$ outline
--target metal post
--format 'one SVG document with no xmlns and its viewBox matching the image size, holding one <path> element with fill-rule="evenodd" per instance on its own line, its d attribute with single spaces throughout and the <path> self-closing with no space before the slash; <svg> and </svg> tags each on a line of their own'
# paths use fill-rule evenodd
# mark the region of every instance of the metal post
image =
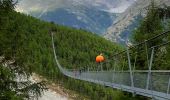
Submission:
<svg viewBox="0 0 170 100">
<path fill-rule="evenodd" d="M 149 61 L 148 52 L 147 41 L 145 39 L 145 47 L 147 60 L 148 68 L 149 66 Z"/>
<path fill-rule="evenodd" d="M 123 59 L 123 61 L 122 72 L 123 72 L 125 65 L 125 59 Z"/>
<path fill-rule="evenodd" d="M 108 71 L 109 62 L 106 63 L 107 71 Z"/>
<path fill-rule="evenodd" d="M 116 71 L 116 61 L 115 59 L 114 67 L 114 71 Z"/>
<path fill-rule="evenodd" d="M 122 90 L 122 80 L 123 82 L 122 78 L 123 80 L 122 75 L 124 67 L 124 59 L 123 61 L 123 65 L 120 72 L 119 71 L 120 75 L 118 76 L 122 76 L 121 77 L 119 81 L 120 87 Z"/>
<path fill-rule="evenodd" d="M 135 69 L 136 71 L 136 63 L 137 55 L 136 53 L 135 58 L 133 69 L 133 74 Z"/>
<path fill-rule="evenodd" d="M 114 79 L 115 75 L 116 67 L 116 60 L 114 58 L 115 62 L 114 65 L 113 78 L 112 77 L 113 83 L 115 78 Z"/>
<path fill-rule="evenodd" d="M 133 77 L 131 64 L 129 52 L 129 49 L 127 47 L 127 54 L 129 67 L 130 74 L 131 82 L 131 87 L 134 87 Z"/>
<path fill-rule="evenodd" d="M 123 89 L 121 87 L 120 80 L 121 76 L 120 78 L 121 74 L 120 76 L 120 69 L 118 68 L 120 68 L 119 64 L 118 60 L 119 62 L 119 57 L 117 55 L 117 61 L 116 66 L 117 64 L 116 69 L 118 70 L 114 72 L 116 72 L 116 78 L 117 76 L 116 80 L 116 84 L 118 84 L 120 89 Z"/>
<path fill-rule="evenodd" d="M 102 62 L 100 62 L 101 70 L 102 72 L 103 70 L 103 66 Z"/>
<path fill-rule="evenodd" d="M 152 51 L 150 61 L 148 73 L 147 83 L 146 87 L 147 91 L 149 88 L 149 84 L 151 80 L 150 81 L 151 77 L 151 72 L 153 60 L 154 52 L 155 48 L 153 46 Z"/>
<path fill-rule="evenodd" d="M 129 49 L 127 47 L 127 54 L 129 67 L 130 74 L 131 82 L 131 87 L 134 88 L 133 73 L 132 72 L 131 62 L 129 53 Z M 135 92 L 134 94 L 135 90 L 133 93 L 133 98 L 135 96 Z"/>
<path fill-rule="evenodd" d="M 167 96 L 169 94 L 170 84 L 170 76 L 169 79 L 167 91 Z"/>
<path fill-rule="evenodd" d="M 100 71 L 100 63 L 98 63 L 97 66 L 97 72 Z"/>
</svg>

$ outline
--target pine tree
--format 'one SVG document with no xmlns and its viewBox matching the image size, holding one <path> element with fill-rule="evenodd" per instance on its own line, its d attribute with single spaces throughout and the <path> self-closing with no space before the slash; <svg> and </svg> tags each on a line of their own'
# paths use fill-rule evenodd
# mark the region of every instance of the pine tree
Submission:
<svg viewBox="0 0 170 100">
<path fill-rule="evenodd" d="M 133 38 L 133 43 L 136 44 L 141 42 L 145 42 L 144 41 L 153 37 L 159 34 L 163 31 L 163 28 L 159 14 L 158 8 L 155 3 L 154 0 L 152 0 L 150 5 L 149 5 L 147 14 L 145 18 L 143 19 L 139 27 L 134 31 Z M 149 57 L 147 58 L 147 54 L 148 56 L 150 55 L 151 51 L 147 51 L 146 53 L 146 51 L 141 53 L 141 52 L 136 55 L 138 55 L 137 62 L 135 63 L 139 64 L 136 66 L 139 67 L 143 69 L 147 69 L 148 67 L 148 61 L 145 59 L 150 59 L 149 58 Z M 160 39 L 156 39 L 153 41 L 146 42 L 146 44 L 141 45 L 136 48 L 138 50 L 136 51 L 145 50 L 145 47 L 150 48 L 153 46 L 154 46 L 158 44 L 163 40 Z"/>
<path fill-rule="evenodd" d="M 23 45 L 20 44 L 23 42 L 22 37 L 23 39 L 22 35 L 19 30 L 17 31 L 16 32 L 17 28 L 12 27 L 17 25 L 9 25 L 8 23 L 8 19 L 11 15 L 14 10 L 15 4 L 13 1 L 14 0 L 0 0 L 0 32 L 0 43 L 1 47 L 0 52 L 0 100 L 16 100 L 31 99 L 32 96 L 36 97 L 40 96 L 42 91 L 45 89 L 46 89 L 44 82 L 37 83 L 33 83 L 29 80 L 28 79 L 32 72 L 31 72 L 29 68 L 23 61 L 27 60 L 24 58 Z M 20 80 L 20 81 L 18 80 L 24 77 L 25 79 L 24 81 Z M 14 32 L 13 33 L 13 34 L 10 33 Z"/>
<path fill-rule="evenodd" d="M 154 0 L 152 0 L 151 4 L 149 5 L 148 10 L 146 17 L 142 21 L 139 27 L 135 30 L 134 35 L 134 43 L 137 43 L 142 42 L 156 35 L 161 33 L 163 29 L 161 22 L 161 20 L 159 16 L 158 8 L 155 3 Z"/>
</svg>

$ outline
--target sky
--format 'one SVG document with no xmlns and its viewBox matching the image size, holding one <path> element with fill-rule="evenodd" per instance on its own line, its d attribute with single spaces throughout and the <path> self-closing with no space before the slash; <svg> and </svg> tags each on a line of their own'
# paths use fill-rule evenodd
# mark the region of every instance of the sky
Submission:
<svg viewBox="0 0 170 100">
<path fill-rule="evenodd" d="M 66 7 L 79 5 L 88 6 L 92 6 L 100 10 L 102 10 L 112 13 L 121 13 L 125 11 L 135 0 L 19 0 L 19 2 L 16 7 L 16 11 L 26 13 L 30 14 L 28 13 L 33 12 L 40 12 L 52 10 L 59 8 L 63 8 Z"/>
</svg>

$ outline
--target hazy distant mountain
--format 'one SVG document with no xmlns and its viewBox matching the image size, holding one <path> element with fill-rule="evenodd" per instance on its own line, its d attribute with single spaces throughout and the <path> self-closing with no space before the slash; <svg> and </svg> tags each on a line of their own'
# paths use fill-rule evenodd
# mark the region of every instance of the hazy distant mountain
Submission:
<svg viewBox="0 0 170 100">
<path fill-rule="evenodd" d="M 131 35 L 133 30 L 138 26 L 140 21 L 146 14 L 146 7 L 148 7 L 151 1 L 152 0 L 138 0 L 133 4 L 123 13 L 119 15 L 115 21 L 113 21 L 112 26 L 109 27 L 107 31 L 104 35 L 104 37 L 114 42 L 124 42 L 129 39 Z M 170 5 L 170 0 L 155 0 L 158 6 L 159 5 L 166 4 L 166 5 Z"/>
<path fill-rule="evenodd" d="M 84 7 L 80 6 L 79 7 L 75 6 L 77 7 L 67 8 L 59 8 L 52 11 L 49 11 L 40 16 L 39 18 L 48 21 L 52 21 L 56 23 L 61 25 L 70 26 L 75 28 L 88 30 L 99 34 L 104 33 L 108 27 L 112 25 L 113 20 L 117 17 L 116 16 L 115 14 L 111 14 L 107 12 L 99 10 L 96 9 L 83 6 Z M 32 13 L 32 15 L 37 17 L 41 14 L 37 13 Z"/>
<path fill-rule="evenodd" d="M 58 24 L 60 24 L 77 28 L 80 28 L 88 30 L 96 33 L 101 34 L 106 32 L 107 28 L 111 26 L 113 21 L 116 19 L 118 14 L 123 12 L 136 0 L 50 0 L 46 1 L 40 0 L 21 0 L 16 9 L 18 11 L 33 15 L 34 16 L 41 19 L 49 21 L 52 21 Z"/>
</svg>

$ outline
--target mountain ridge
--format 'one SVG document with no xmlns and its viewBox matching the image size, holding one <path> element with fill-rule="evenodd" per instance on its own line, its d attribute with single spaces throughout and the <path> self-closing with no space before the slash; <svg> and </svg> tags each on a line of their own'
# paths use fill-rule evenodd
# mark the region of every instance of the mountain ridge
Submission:
<svg viewBox="0 0 170 100">
<path fill-rule="evenodd" d="M 105 38 L 112 41 L 113 42 L 120 42 L 122 40 L 124 42 L 130 39 L 131 34 L 133 30 L 134 30 L 136 26 L 137 28 L 137 25 L 134 26 L 132 31 L 131 29 L 129 32 L 131 33 L 127 33 L 130 35 L 128 35 L 124 38 L 121 37 L 121 35 L 122 35 L 124 31 L 128 31 L 130 25 L 134 24 L 134 22 L 136 23 L 136 21 L 138 22 L 137 23 L 139 23 L 141 19 L 145 16 L 146 16 L 147 9 L 146 11 L 147 6 L 149 6 L 149 5 L 151 1 L 152 0 L 138 0 L 133 4 L 123 13 L 118 16 L 118 19 L 114 20 L 116 21 L 113 21 L 112 25 L 108 28 L 106 33 L 104 35 Z M 156 4 L 159 5 L 164 5 L 162 4 L 170 5 L 170 1 L 168 0 L 155 0 Z M 139 20 L 137 20 L 134 19 L 138 19 Z M 137 18 L 139 17 L 139 19 Z"/>
<path fill-rule="evenodd" d="M 100 0 L 93 0 L 95 1 L 87 0 L 78 0 L 80 1 L 74 0 L 54 0 L 46 1 L 42 2 L 37 0 L 32 0 L 28 1 L 26 0 L 22 0 L 18 5 L 16 9 L 17 11 L 26 13 L 35 17 L 42 19 L 43 20 L 56 22 L 54 23 L 64 25 L 80 29 L 84 29 L 98 34 L 101 35 L 106 32 L 107 29 L 117 17 L 118 14 L 121 13 L 129 7 L 135 0 L 104 0 L 106 1 Z M 34 3 L 29 3 L 32 1 Z"/>
</svg>

